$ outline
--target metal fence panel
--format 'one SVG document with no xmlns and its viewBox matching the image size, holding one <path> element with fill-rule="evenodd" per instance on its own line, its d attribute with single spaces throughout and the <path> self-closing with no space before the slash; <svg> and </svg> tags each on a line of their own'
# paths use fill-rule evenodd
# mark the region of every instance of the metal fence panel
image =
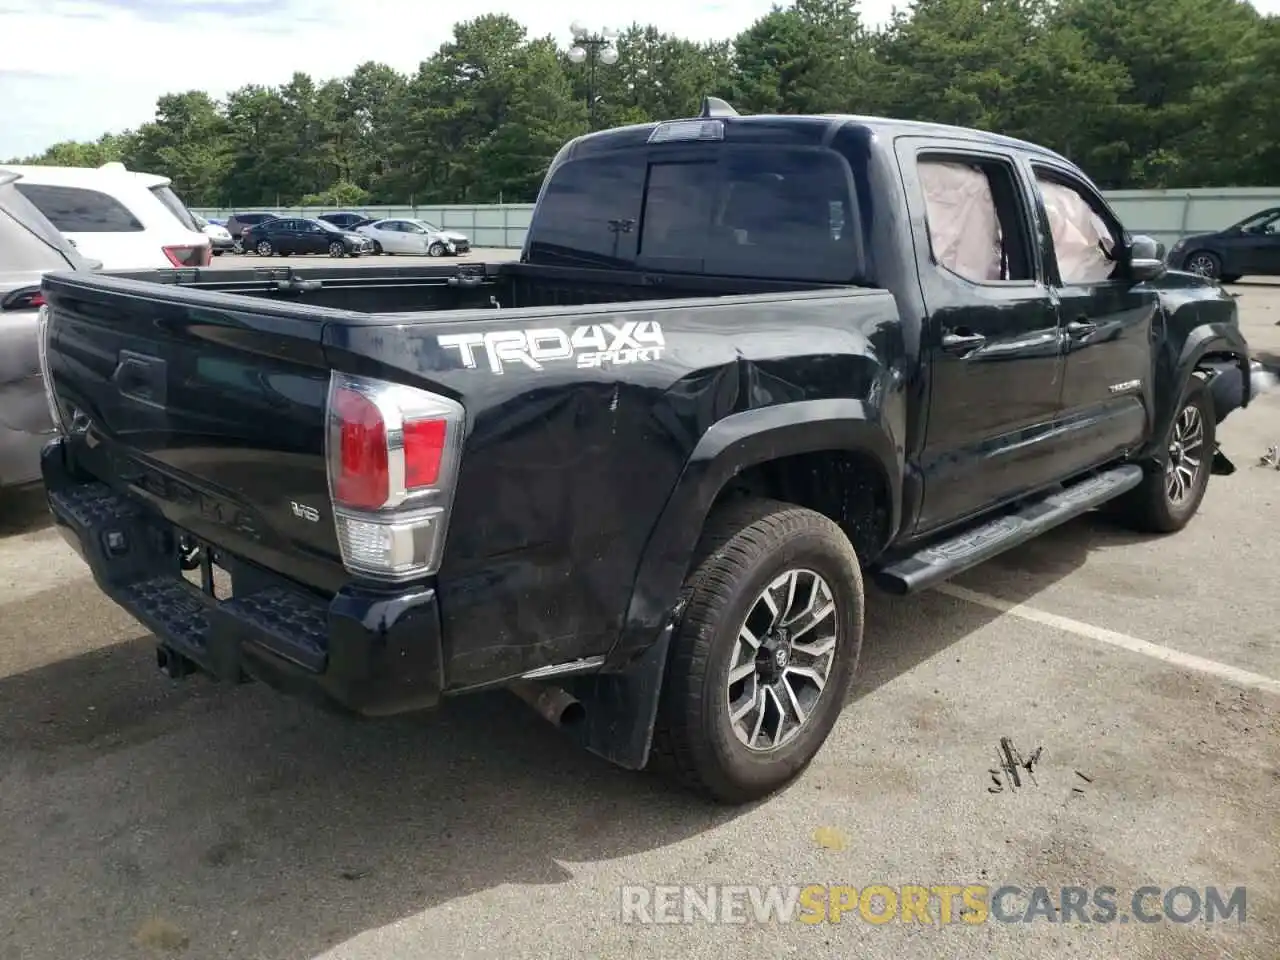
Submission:
<svg viewBox="0 0 1280 960">
<path fill-rule="evenodd" d="M 1280 206 L 1280 187 L 1258 188 L 1111 191 L 1105 196 L 1131 233 L 1148 234 L 1170 246 L 1181 237 L 1194 233 L 1217 231 L 1267 207 Z M 417 206 L 410 205 L 354 207 L 371 217 L 409 217 L 423 219 L 448 229 L 455 229 L 467 233 L 476 247 L 517 249 L 522 246 L 532 216 L 533 204 Z M 326 207 L 287 207 L 269 209 L 282 215 L 312 217 L 334 210 Z M 192 208 L 203 216 L 225 218 L 238 210 L 248 213 L 250 208 Z"/>
</svg>

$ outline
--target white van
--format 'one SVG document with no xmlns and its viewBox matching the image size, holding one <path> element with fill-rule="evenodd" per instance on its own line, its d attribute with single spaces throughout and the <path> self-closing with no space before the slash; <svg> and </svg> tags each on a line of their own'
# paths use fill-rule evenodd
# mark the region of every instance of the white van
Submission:
<svg viewBox="0 0 1280 960">
<path fill-rule="evenodd" d="M 22 175 L 14 186 L 86 257 L 101 261 L 105 270 L 207 266 L 211 261 L 210 237 L 201 232 L 187 208 L 170 187 L 170 178 L 127 170 L 123 164 L 116 162 L 93 168 L 28 165 L 13 165 L 6 168 Z"/>
</svg>

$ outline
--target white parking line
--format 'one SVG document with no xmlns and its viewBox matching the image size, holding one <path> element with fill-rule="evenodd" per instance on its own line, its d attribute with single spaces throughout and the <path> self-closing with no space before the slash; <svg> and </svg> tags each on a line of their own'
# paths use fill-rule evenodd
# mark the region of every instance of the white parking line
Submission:
<svg viewBox="0 0 1280 960">
<path fill-rule="evenodd" d="M 943 583 L 933 588 L 939 593 L 1029 621 L 1052 627 L 1085 638 L 1120 648 L 1187 669 L 1211 675 L 1244 686 L 1280 695 L 1280 681 L 1232 666 L 1142 640 L 1138 638 L 998 598 L 949 583 Z"/>
</svg>

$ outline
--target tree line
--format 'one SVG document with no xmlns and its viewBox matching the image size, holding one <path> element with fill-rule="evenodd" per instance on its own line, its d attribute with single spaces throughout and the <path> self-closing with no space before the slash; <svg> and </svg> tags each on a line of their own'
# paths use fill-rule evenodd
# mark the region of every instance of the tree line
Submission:
<svg viewBox="0 0 1280 960">
<path fill-rule="evenodd" d="M 745 112 L 876 114 L 978 127 L 1043 143 L 1080 164 L 1104 189 L 1276 185 L 1280 179 L 1280 17 L 1262 15 L 1245 0 L 919 0 L 877 30 L 863 24 L 856 0 L 798 0 L 770 12 L 734 38 L 702 45 L 637 24 L 620 33 L 617 62 L 595 68 L 596 127 L 695 115 L 704 94 L 720 96 Z M 486 15 L 455 25 L 452 36 L 409 77 L 373 61 L 344 78 L 318 82 L 302 72 L 280 87 L 244 86 L 220 101 L 197 90 L 160 96 L 152 122 L 90 142 L 63 142 L 21 162 L 94 166 L 117 159 L 133 169 L 166 174 L 192 206 L 260 206 L 527 202 L 534 198 L 549 160 L 563 143 L 589 129 L 589 64 L 574 63 L 554 37 L 533 37 L 508 15 Z"/>
</svg>

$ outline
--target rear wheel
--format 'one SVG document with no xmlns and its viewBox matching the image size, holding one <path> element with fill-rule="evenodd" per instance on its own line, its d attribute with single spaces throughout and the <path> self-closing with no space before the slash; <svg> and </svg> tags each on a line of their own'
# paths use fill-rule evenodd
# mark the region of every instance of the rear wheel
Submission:
<svg viewBox="0 0 1280 960">
<path fill-rule="evenodd" d="M 1113 502 L 1108 512 L 1118 520 L 1140 531 L 1154 533 L 1172 533 L 1184 528 L 1198 510 L 1207 489 L 1216 445 L 1216 418 L 1211 394 L 1202 380 L 1195 376 L 1175 418 L 1169 437 L 1165 462 L 1149 464 L 1142 484 Z"/>
<path fill-rule="evenodd" d="M 682 785 L 721 803 L 739 804 L 762 798 L 787 784 L 805 770 L 828 737 L 844 705 L 857 664 L 863 633 L 863 589 L 858 561 L 849 540 L 835 523 L 813 511 L 774 501 L 751 500 L 721 509 L 709 520 L 699 551 L 702 558 L 685 585 L 685 612 L 675 634 L 655 732 L 655 760 L 670 767 Z"/>
</svg>

